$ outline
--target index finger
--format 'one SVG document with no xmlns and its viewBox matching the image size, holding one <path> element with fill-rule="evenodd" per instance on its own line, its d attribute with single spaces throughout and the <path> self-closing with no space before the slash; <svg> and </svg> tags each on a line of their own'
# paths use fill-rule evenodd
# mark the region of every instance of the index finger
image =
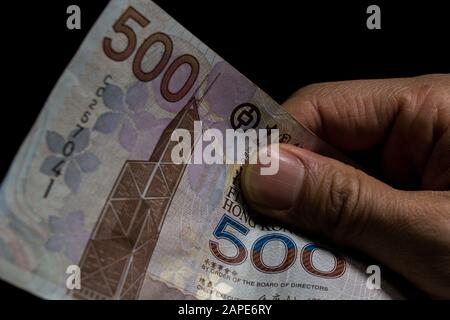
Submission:
<svg viewBox="0 0 450 320">
<path fill-rule="evenodd" d="M 363 80 L 321 83 L 308 86 L 294 93 L 283 105 L 294 117 L 325 141 L 341 149 L 353 151 L 366 149 L 374 146 L 383 141 L 394 128 L 400 133 L 413 129 L 409 125 L 413 125 L 415 129 L 420 129 L 420 140 L 424 139 L 424 134 L 429 136 L 431 129 L 439 129 L 439 123 L 434 123 L 433 119 L 437 110 L 433 108 L 436 92 L 445 83 L 449 89 L 450 81 L 448 75 L 432 75 L 423 77 L 377 80 Z M 440 127 L 444 130 L 445 122 Z"/>
<path fill-rule="evenodd" d="M 299 90 L 284 103 L 284 107 L 298 120 L 322 139 L 337 148 L 346 151 L 355 151 L 380 150 L 379 159 L 384 175 L 393 179 L 398 183 L 414 183 L 415 177 L 420 178 L 423 188 L 445 188 L 449 179 L 450 113 L 450 75 L 443 74 L 418 77 L 380 80 L 361 80 L 325 83 L 312 85 Z"/>
</svg>

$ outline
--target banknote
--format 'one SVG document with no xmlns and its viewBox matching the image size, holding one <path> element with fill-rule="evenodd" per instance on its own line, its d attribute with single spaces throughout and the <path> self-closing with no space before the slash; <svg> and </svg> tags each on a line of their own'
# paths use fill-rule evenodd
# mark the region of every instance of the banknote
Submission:
<svg viewBox="0 0 450 320">
<path fill-rule="evenodd" d="M 272 99 L 150 0 L 113 0 L 106 7 L 54 88 L 32 129 L 20 149 L 2 185 L 0 193 L 0 278 L 43 298 L 62 299 L 387 299 L 402 297 L 395 288 L 383 279 L 381 289 L 368 286 L 367 262 L 357 261 L 342 254 L 338 249 L 325 245 L 271 222 L 258 220 L 246 205 L 240 190 L 241 167 L 236 164 L 175 164 L 169 153 L 175 142 L 171 140 L 172 133 L 179 128 L 194 132 L 194 121 L 202 121 L 205 127 L 220 130 L 258 128 L 279 131 L 279 141 L 294 144 L 334 157 L 341 156 L 297 122 Z M 68 285 L 69 270 L 78 270 L 81 282 L 75 288 Z"/>
</svg>

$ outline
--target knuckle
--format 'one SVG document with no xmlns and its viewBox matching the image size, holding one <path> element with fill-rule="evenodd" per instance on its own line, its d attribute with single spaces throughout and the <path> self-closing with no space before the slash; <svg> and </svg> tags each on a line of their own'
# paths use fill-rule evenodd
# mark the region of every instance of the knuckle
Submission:
<svg viewBox="0 0 450 320">
<path fill-rule="evenodd" d="M 450 94 L 448 89 L 450 85 L 450 76 L 444 75 L 426 75 L 411 79 L 406 86 L 402 87 L 398 95 L 405 104 L 412 105 L 420 105 L 427 102 L 432 105 L 441 103 L 448 100 Z"/>
<path fill-rule="evenodd" d="M 439 86 L 431 84 L 424 84 L 419 87 L 417 91 L 418 97 L 423 97 L 421 105 L 424 109 L 425 108 L 431 109 L 429 108 L 437 109 L 441 106 L 445 104 L 449 103 L 447 90 L 444 90 Z"/>
<path fill-rule="evenodd" d="M 428 76 L 418 77 L 409 90 L 409 101 L 414 103 L 421 109 L 436 111 L 443 107 L 448 107 L 450 103 L 450 93 L 449 89 L 450 85 L 450 76 L 444 75 L 426 75 Z"/>
<path fill-rule="evenodd" d="M 360 234 L 364 232 L 368 219 L 369 211 L 364 209 L 364 205 L 361 200 L 362 198 L 362 186 L 361 179 L 358 174 L 335 171 L 329 175 L 328 199 L 326 207 L 329 217 L 329 225 L 331 234 L 338 234 L 340 238 L 354 239 Z"/>
</svg>

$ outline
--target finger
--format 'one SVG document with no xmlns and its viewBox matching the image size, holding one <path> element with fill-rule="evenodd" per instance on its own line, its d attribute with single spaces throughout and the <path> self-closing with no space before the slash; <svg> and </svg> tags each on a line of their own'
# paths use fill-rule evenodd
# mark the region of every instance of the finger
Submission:
<svg viewBox="0 0 450 320">
<path fill-rule="evenodd" d="M 434 145 L 429 157 L 427 164 L 424 171 L 423 181 L 422 185 L 424 189 L 433 190 L 450 190 L 450 126 L 445 133 L 440 137 L 439 137 Z"/>
<path fill-rule="evenodd" d="M 421 77 L 400 79 L 348 81 L 311 85 L 300 90 L 287 100 L 283 105 L 293 116 L 327 142 L 343 150 L 354 151 L 365 150 L 382 145 L 381 164 L 387 176 L 393 177 L 396 182 L 401 183 L 415 175 L 421 177 L 425 174 L 428 158 L 433 153 L 433 144 L 441 138 L 448 129 L 450 124 L 450 75 L 431 75 Z M 435 166 L 448 168 L 449 162 L 448 157 L 435 160 L 428 170 L 432 170 Z M 441 153 L 442 145 L 435 153 Z M 450 145 L 444 145 L 444 150 L 448 149 Z M 434 178 L 436 174 L 430 174 Z M 447 178 L 446 183 L 450 183 Z"/>
<path fill-rule="evenodd" d="M 245 197 L 249 203 L 259 211 L 286 223 L 331 239 L 336 242 L 362 250 L 387 265 L 403 274 L 416 284 L 429 292 L 434 291 L 437 281 L 429 271 L 429 267 L 426 262 L 412 271 L 410 265 L 418 259 L 442 261 L 442 253 L 450 252 L 450 227 L 448 222 L 450 209 L 450 203 L 447 198 L 437 193 L 413 193 L 396 190 L 356 169 L 333 159 L 321 156 L 307 150 L 288 145 L 281 145 L 278 156 L 279 170 L 274 176 L 260 174 L 260 165 L 246 165 L 242 175 L 242 186 Z M 420 247 L 414 243 L 427 243 Z M 417 277 L 417 273 L 424 273 L 422 277 Z"/>
</svg>

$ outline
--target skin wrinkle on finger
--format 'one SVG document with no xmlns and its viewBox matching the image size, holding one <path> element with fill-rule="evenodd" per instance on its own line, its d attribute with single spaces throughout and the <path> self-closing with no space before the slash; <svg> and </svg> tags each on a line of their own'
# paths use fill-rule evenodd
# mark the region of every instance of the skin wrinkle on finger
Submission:
<svg viewBox="0 0 450 320">
<path fill-rule="evenodd" d="M 435 138 L 436 132 L 443 133 L 450 122 L 448 103 L 450 103 L 450 75 L 433 75 L 414 78 L 346 81 L 335 83 L 314 84 L 301 89 L 283 104 L 297 119 L 321 138 L 338 148 L 348 151 L 357 149 L 364 150 L 372 148 L 378 145 L 382 146 L 379 161 L 386 177 L 398 186 L 404 183 L 413 189 L 425 184 L 423 179 L 429 166 L 427 164 L 436 147 Z"/>
<path fill-rule="evenodd" d="M 419 91 L 417 105 L 418 110 L 415 115 L 411 123 L 409 131 L 413 133 L 412 139 L 419 141 L 415 144 L 421 148 L 413 148 L 413 160 L 415 161 L 415 165 L 422 178 L 426 165 L 426 164 L 433 149 L 434 134 L 436 130 L 436 123 L 437 111 L 438 109 L 436 105 L 438 102 L 432 97 L 433 87 L 432 81 L 429 85 L 423 85 Z M 423 90 L 423 97 L 419 96 Z M 412 128 L 419 128 L 419 130 L 415 130 Z"/>
<path fill-rule="evenodd" d="M 320 137 L 330 142 L 338 147 L 345 147 L 345 143 L 353 142 L 344 137 L 356 134 L 363 130 L 369 133 L 382 131 L 390 125 L 387 120 L 384 128 L 380 128 L 379 122 L 373 120 L 373 116 L 367 116 L 368 112 L 365 109 L 366 101 L 371 102 L 370 94 L 364 94 L 361 89 L 356 89 L 356 92 L 347 92 L 350 84 L 344 85 L 329 84 L 325 83 L 322 88 L 317 89 L 319 85 L 314 85 L 301 90 L 295 99 L 290 99 L 284 103 L 290 112 L 302 123 L 306 122 L 306 125 Z M 395 106 L 395 101 L 388 95 L 389 99 L 384 104 Z M 356 97 L 364 102 L 362 106 L 356 105 L 354 99 Z M 314 114 L 318 114 L 321 121 L 310 121 L 309 119 L 314 117 Z M 306 103 L 313 105 L 307 107 L 306 114 L 303 110 Z M 379 137 L 369 145 L 373 145 L 383 137 Z M 390 108 L 384 108 L 383 112 L 387 113 Z M 326 127 L 326 136 L 319 131 L 324 131 Z M 390 113 L 392 117 L 396 110 L 392 110 Z M 358 110 L 356 114 L 351 110 Z M 343 119 L 352 120 L 343 122 Z M 385 101 L 386 95 L 382 95 Z M 346 108 L 340 108 L 343 104 Z M 357 140 L 352 143 L 360 143 Z M 325 88 L 328 93 L 324 93 Z M 316 90 L 321 93 L 316 94 Z M 369 122 L 364 120 L 365 117 Z M 343 136 L 340 139 L 339 135 Z M 349 111 L 354 113 L 348 113 Z M 343 109 L 343 111 L 338 110 Z"/>
<path fill-rule="evenodd" d="M 448 190 L 450 186 L 450 126 L 446 132 L 436 144 L 435 144 L 427 163 L 422 181 L 423 187 L 425 189 Z"/>
<path fill-rule="evenodd" d="M 436 102 L 435 106 L 436 110 L 435 118 L 435 125 L 433 135 L 433 146 L 424 169 L 422 183 L 422 187 L 428 189 L 433 188 L 442 189 L 446 189 L 450 188 L 450 108 L 448 108 L 448 101 L 450 101 L 450 90 L 445 91 L 442 93 L 443 90 L 438 90 L 432 94 L 433 98 Z M 448 86 L 450 89 L 450 79 L 448 82 Z"/>
<path fill-rule="evenodd" d="M 416 87 L 412 86 L 402 92 L 398 112 L 395 117 L 392 128 L 389 133 L 383 148 L 381 160 L 382 166 L 385 172 L 398 184 L 411 180 L 413 176 L 421 176 L 423 172 L 423 168 L 429 153 L 430 132 L 424 132 L 424 126 L 430 123 L 428 114 L 424 120 L 419 122 L 420 118 L 421 105 L 423 105 L 424 96 Z"/>
<path fill-rule="evenodd" d="M 442 92 L 446 92 L 442 85 L 437 85 L 435 81 L 431 81 L 424 83 L 417 80 L 416 85 L 412 87 L 410 95 L 411 99 L 408 103 L 409 107 L 402 110 L 404 115 L 403 122 L 406 123 L 410 122 L 409 128 L 405 128 L 403 134 L 404 144 L 408 146 L 408 141 L 415 142 L 409 144 L 409 151 L 410 157 L 415 165 L 416 172 L 421 178 L 421 186 L 427 186 L 425 180 L 428 172 L 434 168 L 436 172 L 434 175 L 437 176 L 439 171 L 446 170 L 443 168 L 440 170 L 436 170 L 440 165 L 431 166 L 427 164 L 432 160 L 432 155 L 435 150 L 445 150 L 445 144 L 441 145 L 436 141 L 436 135 L 443 135 L 449 127 L 450 121 L 449 117 L 439 116 L 439 112 L 450 103 L 450 97 L 446 97 Z M 443 119 L 443 121 L 438 121 L 435 119 Z M 442 162 L 445 157 L 438 161 Z M 447 161 L 447 168 L 450 164 Z M 387 158 L 386 162 L 390 161 Z M 450 145 L 450 141 L 447 145 Z"/>
</svg>

